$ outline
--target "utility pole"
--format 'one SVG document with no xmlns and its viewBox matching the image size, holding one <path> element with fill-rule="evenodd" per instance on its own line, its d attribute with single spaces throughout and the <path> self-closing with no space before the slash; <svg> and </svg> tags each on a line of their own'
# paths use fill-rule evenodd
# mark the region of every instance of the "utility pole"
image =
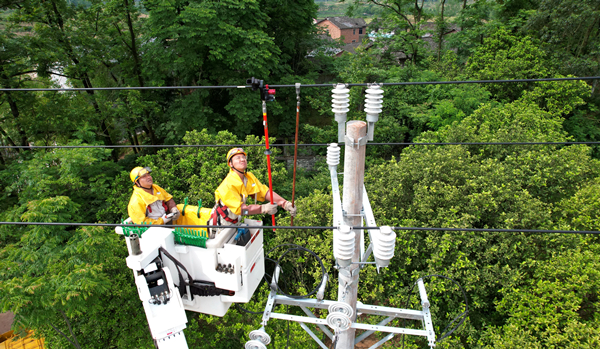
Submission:
<svg viewBox="0 0 600 349">
<path fill-rule="evenodd" d="M 367 139 L 367 124 L 362 121 L 349 121 L 347 125 L 345 144 L 343 200 L 343 224 L 351 227 L 362 225 L 363 188 L 364 182 L 365 154 Z M 344 267 L 339 267 L 339 274 L 338 301 L 346 303 L 352 308 L 356 310 L 358 285 L 360 266 L 360 243 L 360 231 L 353 231 L 356 241 L 351 265 Z M 336 348 L 341 349 L 354 348 L 355 334 L 355 329 L 351 328 L 338 334 Z M 356 321 L 356 311 L 352 316 L 352 322 Z"/>
<path fill-rule="evenodd" d="M 375 332 L 388 333 L 385 337 L 370 347 L 376 348 L 400 334 L 426 337 L 431 348 L 435 348 L 436 342 L 426 291 L 422 279 L 417 281 L 422 302 L 422 310 L 402 309 L 359 303 L 357 299 L 360 268 L 369 265 L 376 266 L 377 270 L 388 267 L 395 251 L 396 235 L 390 226 L 377 226 L 364 184 L 366 145 L 369 140 L 373 140 L 374 128 L 381 112 L 383 91 L 379 84 L 369 84 L 365 98 L 366 121 L 352 121 L 346 122 L 349 109 L 349 90 L 346 84 L 337 84 L 332 91 L 332 111 L 338 124 L 338 142 L 345 142 L 345 153 L 343 177 L 343 202 L 340 198 L 337 168 L 340 160 L 340 149 L 337 143 L 330 143 L 327 149 L 327 159 L 331 180 L 333 208 L 333 253 L 338 271 L 338 301 L 323 299 L 329 275 L 324 274 L 315 298 L 298 298 L 285 295 L 278 295 L 277 276 L 280 270 L 279 265 L 275 270 L 260 329 L 249 333 L 250 340 L 245 345 L 245 349 L 266 349 L 271 340 L 265 329 L 270 318 L 298 322 L 304 331 L 309 334 L 322 349 L 329 349 L 320 337 L 307 324 L 316 325 L 331 341 L 334 349 L 351 349 Z M 421 322 L 423 329 L 407 328 L 387 326 L 390 321 L 399 318 Z M 274 306 L 283 304 L 300 307 L 308 316 L 301 316 L 277 312 Z M 376 324 L 359 322 L 356 317 L 358 313 L 368 315 L 387 316 Z M 369 227 L 369 245 L 365 250 L 363 234 L 363 220 Z M 325 318 L 307 308 L 312 308 L 329 311 Z M 364 331 L 359 337 L 355 336 L 356 328 Z M 372 254 L 375 262 L 368 261 Z M 334 335 L 326 326 L 334 330 Z"/>
</svg>

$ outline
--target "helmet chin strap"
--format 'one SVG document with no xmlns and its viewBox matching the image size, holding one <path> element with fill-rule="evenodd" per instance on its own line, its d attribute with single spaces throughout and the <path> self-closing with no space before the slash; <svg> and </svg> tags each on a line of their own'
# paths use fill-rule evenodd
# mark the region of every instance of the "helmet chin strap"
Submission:
<svg viewBox="0 0 600 349">
<path fill-rule="evenodd" d="M 139 187 L 147 190 L 151 190 L 152 188 L 152 186 L 151 186 L 148 188 L 142 186 L 139 182 L 139 180 L 134 183 Z"/>
<path fill-rule="evenodd" d="M 243 171 L 243 172 L 239 170 L 232 164 L 231 163 L 231 168 L 241 174 L 245 174 L 247 170 L 247 169 Z"/>
</svg>

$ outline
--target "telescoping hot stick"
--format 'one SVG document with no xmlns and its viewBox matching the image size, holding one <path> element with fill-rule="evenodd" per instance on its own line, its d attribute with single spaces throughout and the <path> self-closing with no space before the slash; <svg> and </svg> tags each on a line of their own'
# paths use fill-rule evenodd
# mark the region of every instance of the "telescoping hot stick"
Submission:
<svg viewBox="0 0 600 349">
<path fill-rule="evenodd" d="M 271 164 L 270 157 L 271 153 L 269 145 L 268 129 L 267 114 L 266 102 L 275 100 L 275 89 L 269 89 L 268 85 L 263 85 L 263 80 L 259 80 L 253 77 L 247 80 L 247 84 L 251 85 L 253 90 L 259 89 L 262 102 L 263 119 L 263 123 L 265 135 L 266 150 L 265 151 L 267 158 L 268 173 L 269 183 L 270 203 L 274 205 L 273 194 L 272 177 Z M 272 215 L 272 223 L 274 227 L 276 225 L 275 220 L 275 215 Z M 275 228 L 272 230 L 275 231 Z"/>
</svg>

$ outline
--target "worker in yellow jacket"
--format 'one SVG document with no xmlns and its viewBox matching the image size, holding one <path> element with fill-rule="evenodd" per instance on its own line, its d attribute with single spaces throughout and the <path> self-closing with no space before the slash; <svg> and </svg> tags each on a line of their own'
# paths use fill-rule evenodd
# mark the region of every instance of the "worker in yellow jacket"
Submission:
<svg viewBox="0 0 600 349">
<path fill-rule="evenodd" d="M 272 215 L 276 213 L 278 206 L 290 212 L 292 217 L 296 215 L 296 207 L 273 191 L 273 204 L 268 203 L 260 205 L 259 204 L 245 203 L 249 198 L 255 201 L 268 201 L 270 196 L 269 189 L 266 185 L 262 184 L 253 174 L 247 171 L 247 153 L 241 148 L 232 148 L 227 155 L 227 162 L 230 169 L 229 173 L 219 186 L 215 192 L 215 205 L 208 225 L 228 225 L 238 223 L 241 216 L 260 214 L 267 214 Z"/>
<path fill-rule="evenodd" d="M 175 221 L 180 217 L 180 212 L 172 196 L 159 186 L 153 183 L 153 179 L 151 175 L 151 169 L 148 167 L 135 167 L 130 173 L 131 180 L 134 184 L 133 191 L 128 207 L 129 216 L 135 224 L 147 223 L 160 225 Z"/>
</svg>

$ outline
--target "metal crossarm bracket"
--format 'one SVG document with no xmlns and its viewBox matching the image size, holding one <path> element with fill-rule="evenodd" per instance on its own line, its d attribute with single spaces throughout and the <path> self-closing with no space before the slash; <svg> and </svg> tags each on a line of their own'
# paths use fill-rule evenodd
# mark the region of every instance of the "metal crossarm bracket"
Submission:
<svg viewBox="0 0 600 349">
<path fill-rule="evenodd" d="M 372 209 L 365 186 L 363 184 L 363 207 L 362 211 L 364 215 L 367 226 L 375 227 L 377 226 Z M 373 250 L 373 243 L 372 234 L 371 230 L 368 230 L 369 237 L 370 243 L 366 251 L 362 255 L 361 261 L 366 262 L 371 254 Z"/>
<path fill-rule="evenodd" d="M 386 332 L 390 334 L 377 344 L 374 348 L 378 347 L 388 340 L 392 338 L 394 334 L 416 335 L 417 336 L 428 337 L 429 347 L 435 347 L 435 333 L 433 329 L 426 292 L 422 298 L 423 311 L 416 310 L 402 309 L 364 304 L 358 301 L 356 307 L 356 312 L 364 314 L 386 316 L 387 318 L 375 325 L 354 322 L 350 324 L 350 328 L 363 330 L 367 331 L 355 339 L 355 344 L 363 340 L 371 334 L 375 332 Z M 327 328 L 328 324 L 326 319 L 318 318 L 307 308 L 328 309 L 334 304 L 339 302 L 328 300 L 319 301 L 315 299 L 296 299 L 285 296 L 277 295 L 272 292 L 269 296 L 263 317 L 263 327 L 269 319 L 278 319 L 290 321 L 299 322 L 304 330 L 322 347 L 319 338 L 304 324 L 316 324 L 331 340 L 333 333 Z M 421 321 L 425 325 L 425 329 L 413 329 L 388 326 L 385 325 L 397 318 Z M 272 312 L 275 304 L 299 306 L 308 316 L 301 316 Z M 420 292 L 425 290 L 421 279 L 419 287 Z"/>
<path fill-rule="evenodd" d="M 356 141 L 346 135 L 344 138 L 345 144 L 349 145 L 354 148 L 355 147 L 357 148 L 362 145 L 366 145 L 368 140 L 368 137 L 361 137 Z"/>
</svg>

